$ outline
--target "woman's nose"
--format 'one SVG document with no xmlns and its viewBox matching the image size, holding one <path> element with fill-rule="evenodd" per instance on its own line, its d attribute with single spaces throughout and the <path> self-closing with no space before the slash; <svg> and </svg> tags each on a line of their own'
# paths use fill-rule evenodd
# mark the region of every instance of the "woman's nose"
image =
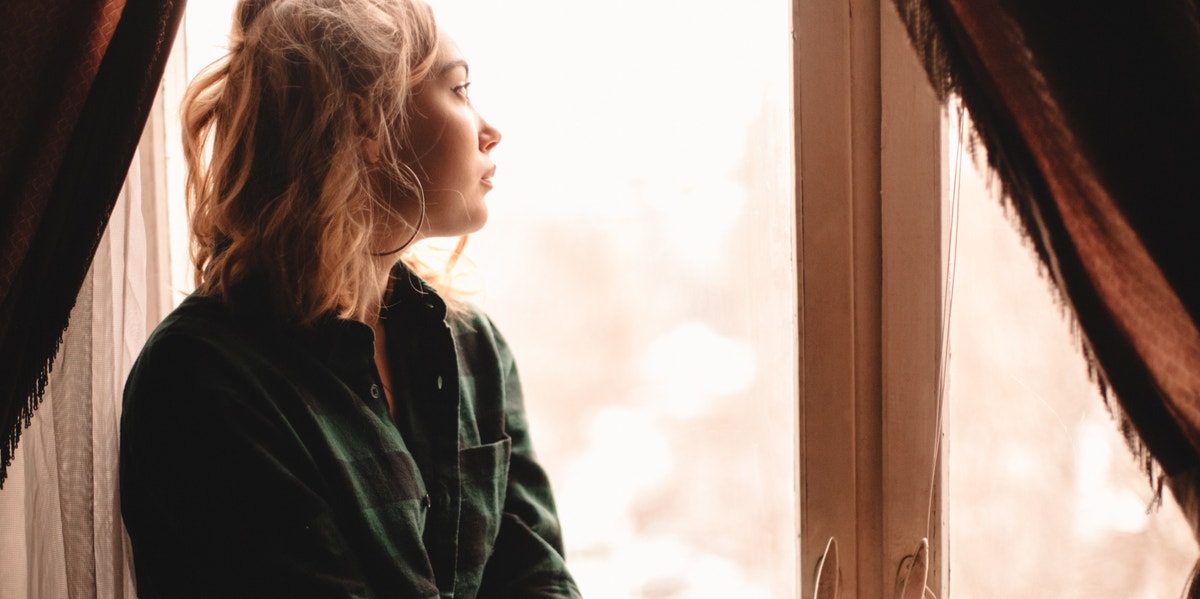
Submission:
<svg viewBox="0 0 1200 599">
<path fill-rule="evenodd" d="M 501 132 L 481 117 L 480 118 L 481 125 L 480 134 L 480 147 L 482 151 L 489 152 L 501 141 Z"/>
</svg>

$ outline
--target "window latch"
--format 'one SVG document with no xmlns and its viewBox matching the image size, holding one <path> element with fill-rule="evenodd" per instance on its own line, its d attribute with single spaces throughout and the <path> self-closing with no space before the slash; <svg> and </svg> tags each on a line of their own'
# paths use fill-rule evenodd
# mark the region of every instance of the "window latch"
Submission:
<svg viewBox="0 0 1200 599">
<path fill-rule="evenodd" d="M 821 557 L 817 562 L 813 598 L 818 599 L 836 599 L 839 593 L 840 571 L 836 538 L 831 536 Z"/>
<path fill-rule="evenodd" d="M 897 572 L 896 584 L 894 598 L 899 599 L 923 599 L 927 592 L 933 593 L 927 588 L 929 544 L 927 538 L 922 538 L 913 554 L 906 555 L 900 562 Z"/>
</svg>

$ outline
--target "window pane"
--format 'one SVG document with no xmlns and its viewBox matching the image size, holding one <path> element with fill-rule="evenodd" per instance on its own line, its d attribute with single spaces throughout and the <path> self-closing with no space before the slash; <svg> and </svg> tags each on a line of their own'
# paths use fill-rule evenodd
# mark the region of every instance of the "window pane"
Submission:
<svg viewBox="0 0 1200 599">
<path fill-rule="evenodd" d="M 519 360 L 536 447 L 556 489 L 570 563 L 587 597 L 785 598 L 794 596 L 795 529 L 794 450 L 796 344 L 790 86 L 790 3 L 783 0 L 752 0 L 735 5 L 659 0 L 590 4 L 543 0 L 433 2 L 439 22 L 459 43 L 471 65 L 471 101 L 505 136 L 493 155 L 499 167 L 488 226 L 469 240 L 463 280 L 504 331 Z M 189 5 L 189 74 L 212 59 L 213 33 L 222 41 L 233 2 L 223 0 Z"/>
<path fill-rule="evenodd" d="M 795 336 L 792 231 L 789 4 L 780 0 L 758 0 L 735 5 L 655 0 L 594 4 L 541 0 L 457 2 L 434 3 L 440 21 L 459 42 L 471 64 L 473 103 L 505 136 L 494 155 L 499 166 L 488 228 L 472 238 L 467 250 L 483 279 L 483 301 L 517 351 L 540 455 L 551 471 L 564 523 L 569 559 L 586 595 L 598 597 L 792 597 L 794 582 L 793 452 Z"/>
<path fill-rule="evenodd" d="M 1179 596 L 1198 553 L 1189 528 L 1166 489 L 1161 509 L 1147 513 L 1153 494 L 1089 377 L 1077 340 L 1065 318 L 1065 308 L 1052 296 L 1049 279 L 1040 273 L 1032 250 L 1021 238 L 1013 220 L 964 155 L 951 335 L 949 418 L 951 568 L 953 597 L 1158 598 Z"/>
</svg>

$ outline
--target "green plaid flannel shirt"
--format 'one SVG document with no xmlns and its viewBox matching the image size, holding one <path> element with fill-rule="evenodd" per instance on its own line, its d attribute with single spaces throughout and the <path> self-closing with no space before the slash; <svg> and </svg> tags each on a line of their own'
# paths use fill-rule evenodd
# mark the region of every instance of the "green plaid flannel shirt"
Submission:
<svg viewBox="0 0 1200 599">
<path fill-rule="evenodd" d="M 516 367 L 506 344 L 489 319 L 478 311 L 447 319 L 445 302 L 406 269 L 397 269 L 401 277 L 382 314 L 395 370 L 395 419 L 389 415 L 373 353 L 374 333 L 363 323 L 328 317 L 309 327 L 289 326 L 272 318 L 260 288 L 245 284 L 230 308 L 216 299 L 192 295 L 152 333 L 129 377 L 125 392 L 120 458 L 121 504 L 134 555 L 141 598 L 172 597 L 576 598 L 580 594 L 565 565 L 560 530 L 548 481 L 531 448 Z"/>
</svg>

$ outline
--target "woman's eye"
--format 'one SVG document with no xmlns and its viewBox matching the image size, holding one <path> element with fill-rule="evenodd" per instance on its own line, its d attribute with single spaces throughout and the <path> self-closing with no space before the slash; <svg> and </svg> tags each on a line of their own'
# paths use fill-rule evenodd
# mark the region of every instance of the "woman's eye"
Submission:
<svg viewBox="0 0 1200 599">
<path fill-rule="evenodd" d="M 466 82 L 451 88 L 455 93 L 465 98 L 469 98 L 468 88 L 471 84 L 470 82 Z"/>
</svg>

